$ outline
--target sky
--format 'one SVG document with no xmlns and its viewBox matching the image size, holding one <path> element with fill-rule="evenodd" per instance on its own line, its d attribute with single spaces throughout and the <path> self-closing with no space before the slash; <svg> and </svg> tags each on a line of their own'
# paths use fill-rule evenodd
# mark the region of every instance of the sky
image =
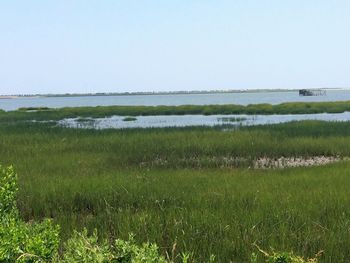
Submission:
<svg viewBox="0 0 350 263">
<path fill-rule="evenodd" d="M 253 89 L 350 87 L 350 0 L 176 0 L 172 1 L 158 0 L 12 0 L 0 2 L 0 94 L 26 94 L 115 92 L 201 90 Z"/>
</svg>

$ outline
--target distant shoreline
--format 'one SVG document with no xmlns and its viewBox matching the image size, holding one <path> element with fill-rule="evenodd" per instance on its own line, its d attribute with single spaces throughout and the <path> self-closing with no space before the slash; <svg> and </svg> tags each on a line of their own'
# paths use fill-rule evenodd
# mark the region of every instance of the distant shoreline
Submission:
<svg viewBox="0 0 350 263">
<path fill-rule="evenodd" d="M 18 96 L 14 96 L 0 95 L 0 99 L 13 99 L 18 98 Z"/>
<path fill-rule="evenodd" d="M 33 98 L 46 97 L 48 96 L 38 95 L 0 95 L 0 99 L 11 99 L 26 98 Z"/>
<path fill-rule="evenodd" d="M 125 96 L 156 95 L 187 95 L 196 94 L 200 95 L 203 94 L 238 93 L 253 93 L 276 92 L 288 92 L 297 91 L 300 89 L 248 89 L 244 90 L 214 90 L 192 91 L 185 91 L 163 92 L 117 92 L 95 93 L 76 93 L 54 94 L 36 94 L 14 95 L 0 95 L 0 99 L 7 99 L 28 98 L 53 97 L 83 97 L 106 96 Z M 320 88 L 319 90 L 344 90 L 347 88 Z M 317 90 L 315 89 L 309 89 L 312 90 Z"/>
</svg>

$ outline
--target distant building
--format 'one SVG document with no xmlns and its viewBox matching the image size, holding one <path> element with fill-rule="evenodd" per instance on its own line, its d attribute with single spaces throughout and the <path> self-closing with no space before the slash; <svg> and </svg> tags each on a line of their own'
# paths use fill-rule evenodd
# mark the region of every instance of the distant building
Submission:
<svg viewBox="0 0 350 263">
<path fill-rule="evenodd" d="M 303 89 L 299 90 L 299 96 L 322 96 L 326 95 L 326 91 L 321 89 L 312 89 L 314 90 L 306 89 Z"/>
</svg>

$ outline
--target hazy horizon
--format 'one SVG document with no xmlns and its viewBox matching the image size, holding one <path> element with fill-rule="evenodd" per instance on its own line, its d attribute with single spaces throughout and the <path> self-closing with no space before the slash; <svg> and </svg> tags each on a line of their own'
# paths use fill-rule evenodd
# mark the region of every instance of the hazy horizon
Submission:
<svg viewBox="0 0 350 263">
<path fill-rule="evenodd" d="M 45 93 L 11 93 L 4 94 L 0 93 L 0 96 L 6 97 L 9 96 L 36 96 L 57 95 L 61 96 L 68 95 L 66 96 L 73 95 L 104 95 L 102 94 L 108 95 L 112 94 L 129 95 L 136 95 L 144 93 L 148 95 L 156 94 L 174 94 L 179 93 L 177 94 L 190 93 L 218 93 L 243 92 L 241 93 L 248 92 L 275 92 L 282 91 L 280 92 L 291 91 L 297 91 L 301 89 L 295 88 L 283 89 L 241 89 L 209 90 L 182 90 L 160 91 L 137 91 L 103 92 L 104 91 L 96 92 L 78 92 L 56 93 L 51 93 L 53 92 Z M 350 90 L 350 87 L 323 87 L 321 88 L 313 88 L 307 90 Z"/>
<path fill-rule="evenodd" d="M 331 1 L 322 0 L 298 1 L 221 0 L 217 1 L 199 0 L 170 2 L 152 0 L 146 1 L 100 1 L 66 0 L 51 2 L 42 0 L 24 1 L 14 0 L 0 3 L 0 95 L 19 94 L 107 93 L 138 92 L 160 92 L 208 90 L 286 89 L 350 87 L 350 34 L 350 2 L 345 0 Z"/>
</svg>

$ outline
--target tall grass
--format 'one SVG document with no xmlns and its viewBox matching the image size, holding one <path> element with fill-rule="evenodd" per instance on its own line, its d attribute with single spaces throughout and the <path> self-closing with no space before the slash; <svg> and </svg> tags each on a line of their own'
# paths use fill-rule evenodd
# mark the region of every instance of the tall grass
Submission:
<svg viewBox="0 0 350 263">
<path fill-rule="evenodd" d="M 1 124 L 0 129 L 0 158 L 2 163 L 15 165 L 19 175 L 20 190 L 18 200 L 21 215 L 27 220 L 51 217 L 62 226 L 63 239 L 67 238 L 74 228 L 97 228 L 102 236 L 112 239 L 117 238 L 127 239 L 130 232 L 134 233 L 138 242 L 148 241 L 157 243 L 163 253 L 170 253 L 175 242 L 177 251 L 192 251 L 199 262 L 214 254 L 218 256 L 218 262 L 247 262 L 251 253 L 256 250 L 253 243 L 264 249 L 271 247 L 280 251 L 293 251 L 298 254 L 311 257 L 321 250 L 326 251 L 320 262 L 347 262 L 350 256 L 350 198 L 348 191 L 350 184 L 350 163 L 344 162 L 323 167 L 276 170 L 253 170 L 246 167 L 229 169 L 224 162 L 231 156 L 251 159 L 261 156 L 304 156 L 320 154 L 350 156 L 350 123 L 330 123 L 311 121 L 268 126 L 248 127 L 233 131 L 224 131 L 213 128 L 109 130 L 99 131 L 57 128 L 49 124 L 26 123 L 18 124 Z"/>
<path fill-rule="evenodd" d="M 249 166 L 252 160 L 261 157 L 291 157 L 324 155 L 329 156 L 350 156 L 350 123 L 330 123 L 314 121 L 297 122 L 272 126 L 244 127 L 234 131 L 223 131 L 219 129 L 203 128 L 167 129 L 103 130 L 105 131 L 58 128 L 48 124 L 29 123 L 13 125 L 1 125 L 0 130 L 0 153 L 4 164 L 19 163 L 26 163 L 30 166 L 34 163 L 52 162 L 49 168 L 58 169 L 63 169 L 57 161 L 65 158 L 73 166 L 80 166 L 85 163 L 88 167 L 91 163 L 110 169 L 137 167 L 138 168 L 162 167 L 171 168 L 204 168 Z"/>
<path fill-rule="evenodd" d="M 83 225 L 91 229 L 98 228 L 102 235 L 111 239 L 117 237 L 127 239 L 128 233 L 133 232 L 139 242 L 146 241 L 157 242 L 163 253 L 170 253 L 175 242 L 179 251 L 193 251 L 200 262 L 212 254 L 218 255 L 218 262 L 245 262 L 255 249 L 251 244 L 256 243 L 261 247 L 287 251 L 292 250 L 301 255 L 312 256 L 320 250 L 325 250 L 324 262 L 346 262 L 350 255 L 349 247 L 350 243 L 348 228 L 350 224 L 350 199 L 348 192 L 350 181 L 349 164 L 339 164 L 323 168 L 316 168 L 274 171 L 222 170 L 194 170 L 190 169 L 178 170 L 114 170 L 100 171 L 97 167 L 80 173 L 76 169 L 74 174 L 57 173 L 48 175 L 36 170 L 39 174 L 29 171 L 21 179 L 22 189 L 19 196 L 19 205 L 22 215 L 28 220 L 35 218 L 52 217 L 60 224 L 65 239 L 74 228 L 82 229 Z"/>
</svg>

